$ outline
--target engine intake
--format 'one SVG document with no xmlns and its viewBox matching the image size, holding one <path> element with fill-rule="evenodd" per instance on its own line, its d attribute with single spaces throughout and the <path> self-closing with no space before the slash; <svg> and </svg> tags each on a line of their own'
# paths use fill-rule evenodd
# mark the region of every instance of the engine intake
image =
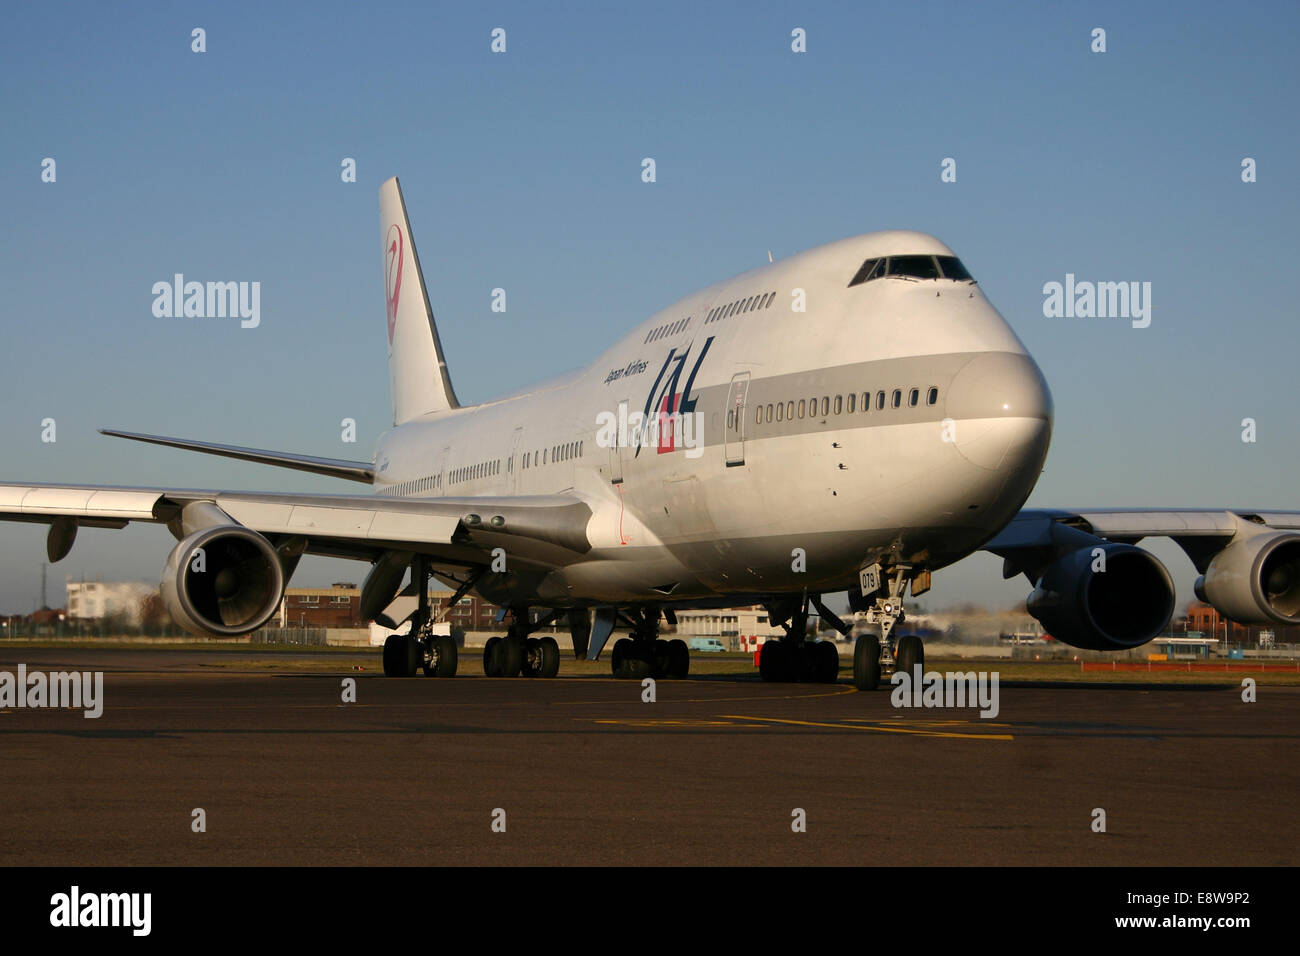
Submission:
<svg viewBox="0 0 1300 956">
<path fill-rule="evenodd" d="M 285 584 L 284 570 L 275 548 L 261 534 L 239 525 L 220 525 L 195 532 L 181 541 L 170 554 L 164 569 L 161 584 L 162 598 L 169 613 L 180 626 L 197 635 L 235 636 L 250 633 L 263 625 L 275 612 L 280 604 Z"/>
<path fill-rule="evenodd" d="M 1234 621 L 1245 624 L 1300 624 L 1300 534 L 1277 532 L 1259 534 L 1230 544 L 1216 555 L 1209 565 L 1204 576 L 1197 580 L 1195 588 L 1197 596 Z"/>
<path fill-rule="evenodd" d="M 1104 552 L 1104 571 L 1093 571 L 1094 548 L 1086 547 L 1067 553 L 1047 567 L 1027 602 L 1027 609 L 1051 636 L 1075 647 L 1096 650 L 1124 650 L 1145 644 L 1163 631 L 1174 611 L 1175 595 L 1172 579 L 1163 564 L 1150 553 L 1128 544 L 1101 543 L 1096 546 Z"/>
</svg>

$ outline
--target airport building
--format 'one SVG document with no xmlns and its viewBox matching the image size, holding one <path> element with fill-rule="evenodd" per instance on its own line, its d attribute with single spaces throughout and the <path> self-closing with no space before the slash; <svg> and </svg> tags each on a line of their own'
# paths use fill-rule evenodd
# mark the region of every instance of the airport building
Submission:
<svg viewBox="0 0 1300 956">
<path fill-rule="evenodd" d="M 158 594 L 158 584 L 150 582 L 117 582 L 87 581 L 83 579 L 79 581 L 67 580 L 66 585 L 66 618 L 70 621 L 102 621 L 112 618 L 132 627 L 138 626 L 141 621 L 142 604 L 152 596 Z"/>
<path fill-rule="evenodd" d="M 280 607 L 279 628 L 363 628 L 368 624 L 360 618 L 360 589 L 352 582 L 338 582 L 329 588 L 287 588 Z M 465 595 L 447 614 L 445 619 L 454 627 L 466 631 L 491 630 L 499 608 L 475 595 Z M 436 612 L 441 612 L 453 596 L 451 590 L 430 590 L 430 602 Z M 402 617 L 415 607 L 415 598 L 398 598 L 400 610 L 390 612 Z"/>
<path fill-rule="evenodd" d="M 677 611 L 677 622 L 676 634 L 683 639 L 698 638 L 719 638 L 729 650 L 741 650 L 743 638 L 757 638 L 759 643 L 768 638 L 776 638 L 784 635 L 784 629 L 779 626 L 774 627 L 769 624 L 767 611 L 759 604 L 738 608 Z"/>
<path fill-rule="evenodd" d="M 287 588 L 280 604 L 279 626 L 283 628 L 354 628 L 363 626 L 360 616 L 360 589 L 352 582 L 337 582 L 329 588 Z"/>
<path fill-rule="evenodd" d="M 1259 625 L 1245 625 L 1230 621 L 1210 605 L 1199 602 L 1189 605 L 1185 620 L 1170 628 L 1172 633 L 1191 638 L 1215 639 L 1214 644 L 1248 648 L 1252 647 L 1271 648 L 1279 644 L 1290 647 L 1300 642 L 1300 627 L 1271 624 Z"/>
</svg>

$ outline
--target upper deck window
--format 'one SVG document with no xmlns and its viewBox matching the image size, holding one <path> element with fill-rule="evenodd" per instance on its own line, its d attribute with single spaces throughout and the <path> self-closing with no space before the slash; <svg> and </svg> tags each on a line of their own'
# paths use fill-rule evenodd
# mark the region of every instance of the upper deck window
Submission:
<svg viewBox="0 0 1300 956">
<path fill-rule="evenodd" d="M 959 281 L 975 281 L 956 256 L 904 255 L 867 259 L 850 282 L 849 287 L 884 277 L 896 277 L 918 279 L 947 279 Z"/>
</svg>

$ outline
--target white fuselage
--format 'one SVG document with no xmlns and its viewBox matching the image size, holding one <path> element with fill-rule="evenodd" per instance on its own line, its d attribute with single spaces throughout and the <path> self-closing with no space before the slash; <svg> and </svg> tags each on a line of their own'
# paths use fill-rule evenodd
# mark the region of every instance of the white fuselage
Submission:
<svg viewBox="0 0 1300 956">
<path fill-rule="evenodd" d="M 743 274 L 682 299 L 641 323 L 583 369 L 564 378 L 517 394 L 399 425 L 380 437 L 375 456 L 376 494 L 417 497 L 570 495 L 590 505 L 589 553 L 528 585 L 553 604 L 640 601 L 696 603 L 797 590 L 840 591 L 856 583 L 858 569 L 877 560 L 935 569 L 967 555 L 995 534 L 1021 507 L 1038 478 L 1051 434 L 1051 401 L 1041 374 L 1008 324 L 971 281 L 887 277 L 849 286 L 859 267 L 870 257 L 912 254 L 953 255 L 938 239 L 918 233 L 885 231 L 842 240 Z M 636 419 L 648 411 L 694 416 L 666 428 L 651 446 L 637 447 Z M 632 419 L 631 436 L 611 443 L 609 424 Z"/>
</svg>

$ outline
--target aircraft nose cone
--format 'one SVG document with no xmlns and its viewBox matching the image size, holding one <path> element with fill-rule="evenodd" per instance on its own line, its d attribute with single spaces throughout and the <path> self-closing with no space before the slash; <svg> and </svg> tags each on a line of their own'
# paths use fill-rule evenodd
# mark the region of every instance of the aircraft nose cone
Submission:
<svg viewBox="0 0 1300 956">
<path fill-rule="evenodd" d="M 989 352 L 976 355 L 958 372 L 949 388 L 945 408 L 947 417 L 952 420 L 953 442 L 961 455 L 974 465 L 989 470 L 1024 466 L 1031 458 L 1043 459 L 1050 434 L 1053 412 L 1051 396 L 1045 380 L 1033 359 L 1025 353 Z"/>
</svg>

